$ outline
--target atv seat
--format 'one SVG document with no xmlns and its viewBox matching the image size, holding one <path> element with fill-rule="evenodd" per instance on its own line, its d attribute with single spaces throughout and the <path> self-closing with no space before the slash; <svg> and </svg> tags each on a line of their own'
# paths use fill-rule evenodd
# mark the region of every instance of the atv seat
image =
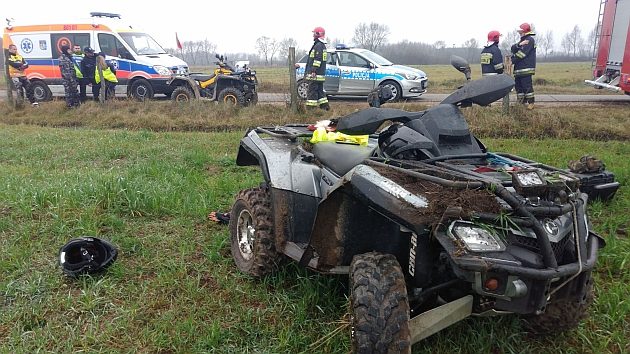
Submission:
<svg viewBox="0 0 630 354">
<path fill-rule="evenodd" d="M 369 146 L 363 146 L 325 141 L 314 144 L 313 153 L 318 160 L 324 165 L 340 176 L 344 175 L 364 160 L 372 155 L 377 145 Z"/>
<path fill-rule="evenodd" d="M 214 74 L 208 74 L 210 75 L 204 74 L 192 74 L 191 77 L 193 79 L 202 82 L 208 81 L 209 80 L 215 76 Z"/>
</svg>

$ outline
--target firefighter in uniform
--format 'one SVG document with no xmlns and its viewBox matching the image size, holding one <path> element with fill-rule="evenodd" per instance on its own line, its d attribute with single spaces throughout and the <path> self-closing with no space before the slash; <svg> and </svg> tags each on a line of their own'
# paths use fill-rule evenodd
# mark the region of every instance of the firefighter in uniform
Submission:
<svg viewBox="0 0 630 354">
<path fill-rule="evenodd" d="M 108 63 L 105 59 L 105 54 L 101 52 L 97 55 L 96 60 L 96 67 L 95 74 L 94 78 L 97 85 L 105 85 L 105 94 L 104 99 L 106 100 L 115 98 L 115 88 L 118 81 L 116 75 L 116 70 L 112 63 Z M 98 71 L 99 67 L 103 76 L 103 83 L 101 83 L 101 78 Z"/>
<path fill-rule="evenodd" d="M 325 30 L 321 27 L 316 27 L 313 31 L 314 44 L 310 50 L 305 70 L 306 81 L 307 79 L 309 81 L 306 105 L 307 108 L 313 108 L 318 107 L 325 110 L 329 110 L 330 108 L 327 97 L 324 92 L 324 86 L 327 58 L 327 54 L 325 38 Z"/>
<path fill-rule="evenodd" d="M 512 58 L 514 65 L 515 89 L 516 89 L 518 102 L 526 105 L 527 109 L 533 109 L 535 100 L 532 77 L 535 73 L 536 61 L 536 44 L 533 36 L 535 35 L 528 23 L 522 23 L 517 30 L 521 37 L 519 42 L 511 46 Z"/>
<path fill-rule="evenodd" d="M 12 44 L 8 47 L 9 53 L 8 61 L 9 67 L 9 75 L 19 95 L 23 98 L 25 92 L 28 101 L 34 106 L 39 105 L 35 100 L 31 84 L 24 71 L 29 66 L 26 60 L 22 56 L 18 54 L 16 45 Z"/>
<path fill-rule="evenodd" d="M 499 41 L 499 37 L 502 35 L 497 31 L 490 31 L 487 36 L 488 40 L 487 45 L 483 49 L 481 53 L 481 60 L 482 76 L 486 76 L 493 75 L 502 74 L 504 70 L 504 66 L 503 59 L 501 51 L 498 47 Z"/>
<path fill-rule="evenodd" d="M 61 45 L 61 54 L 59 58 L 59 64 L 65 93 L 66 107 L 71 108 L 80 106 L 79 94 L 77 89 L 78 81 L 77 82 L 76 64 L 73 59 L 73 53 L 71 49 L 68 45 Z"/>
</svg>

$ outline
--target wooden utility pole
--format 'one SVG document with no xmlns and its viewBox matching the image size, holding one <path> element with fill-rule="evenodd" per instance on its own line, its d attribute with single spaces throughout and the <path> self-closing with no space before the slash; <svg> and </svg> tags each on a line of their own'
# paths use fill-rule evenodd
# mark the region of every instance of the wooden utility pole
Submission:
<svg viewBox="0 0 630 354">
<path fill-rule="evenodd" d="M 297 113 L 298 111 L 297 83 L 296 82 L 296 71 L 295 66 L 296 62 L 295 51 L 295 47 L 290 47 L 289 50 L 288 60 L 289 68 L 289 75 L 290 81 L 289 85 L 290 95 L 290 108 L 293 113 Z"/>
<path fill-rule="evenodd" d="M 9 49 L 4 49 L 5 69 L 5 79 L 7 87 L 7 97 L 9 104 L 10 104 L 15 107 L 15 103 L 13 99 L 13 93 L 14 87 L 13 82 L 10 76 L 9 69 L 9 58 L 10 54 L 8 50 Z"/>
<path fill-rule="evenodd" d="M 504 61 L 504 74 L 510 75 L 511 77 L 512 73 L 512 66 L 511 57 L 510 55 L 506 55 Z M 503 99 L 503 106 L 502 108 L 503 114 L 507 115 L 509 114 L 510 98 L 510 93 L 509 91 Z"/>
</svg>

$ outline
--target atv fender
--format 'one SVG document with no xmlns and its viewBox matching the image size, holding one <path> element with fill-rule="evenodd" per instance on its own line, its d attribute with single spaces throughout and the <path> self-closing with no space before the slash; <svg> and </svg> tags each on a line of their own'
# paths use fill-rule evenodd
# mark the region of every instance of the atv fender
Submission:
<svg viewBox="0 0 630 354">
<path fill-rule="evenodd" d="M 236 162 L 238 166 L 251 166 L 260 165 L 266 183 L 273 188 L 291 191 L 300 194 L 321 198 L 321 188 L 319 182 L 322 178 L 320 168 L 308 160 L 308 153 L 299 147 L 299 143 L 280 139 L 262 139 L 255 130 L 250 130 L 241 141 Z"/>
<path fill-rule="evenodd" d="M 189 77 L 185 76 L 181 76 L 177 75 L 179 76 L 173 76 L 167 80 L 167 85 L 175 87 L 180 86 L 188 86 L 192 90 L 194 94 L 196 99 L 200 99 L 202 97 L 201 96 L 197 82 Z"/>
</svg>

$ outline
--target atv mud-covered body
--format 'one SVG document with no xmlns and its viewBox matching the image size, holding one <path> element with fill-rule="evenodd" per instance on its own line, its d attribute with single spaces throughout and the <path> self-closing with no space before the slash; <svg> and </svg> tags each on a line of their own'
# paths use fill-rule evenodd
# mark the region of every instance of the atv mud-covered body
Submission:
<svg viewBox="0 0 630 354">
<path fill-rule="evenodd" d="M 217 67 L 212 74 L 193 73 L 185 75 L 175 75 L 168 80 L 167 84 L 174 87 L 171 97 L 173 101 L 189 101 L 195 99 L 204 99 L 241 106 L 252 106 L 258 103 L 258 98 L 257 87 L 258 83 L 256 73 L 246 66 L 240 70 L 237 70 L 227 63 L 225 57 L 217 55 Z"/>
<path fill-rule="evenodd" d="M 367 146 L 328 142 L 308 143 L 312 133 L 305 125 L 261 127 L 249 131 L 241 141 L 237 159 L 238 166 L 259 165 L 262 171 L 269 198 L 273 249 L 305 266 L 323 273 L 349 273 L 352 279 L 357 256 L 377 254 L 394 256 L 403 273 L 410 310 L 410 344 L 468 316 L 513 313 L 536 316 L 544 313 L 549 304 L 564 299 L 583 304 L 592 290 L 591 273 L 604 240 L 592 231 L 586 213 L 588 194 L 580 192 L 581 177 L 570 172 L 509 154 L 491 152 L 471 134 L 459 105 L 488 104 L 508 93 L 514 82 L 509 76 L 499 75 L 467 84 L 451 95 L 449 101 L 421 112 L 413 112 L 384 108 L 369 108 L 338 119 L 337 131 L 347 134 L 369 134 Z M 385 121 L 393 124 L 379 132 Z M 614 183 L 605 188 L 616 190 Z"/>
</svg>

